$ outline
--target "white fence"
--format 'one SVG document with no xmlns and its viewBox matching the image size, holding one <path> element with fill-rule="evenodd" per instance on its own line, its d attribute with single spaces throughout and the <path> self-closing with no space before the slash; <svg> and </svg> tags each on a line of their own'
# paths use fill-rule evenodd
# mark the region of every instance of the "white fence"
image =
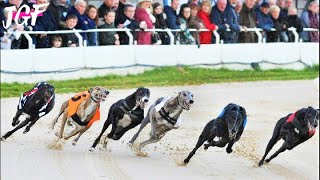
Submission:
<svg viewBox="0 0 320 180">
<path fill-rule="evenodd" d="M 15 81 L 22 82 L 29 82 L 41 80 L 56 79 L 68 79 L 98 75 L 107 73 L 114 68 L 122 68 L 114 73 L 122 73 L 123 68 L 140 66 L 146 67 L 163 66 L 189 65 L 194 66 L 202 65 L 209 66 L 238 68 L 242 65 L 249 67 L 251 63 L 259 63 L 263 69 L 267 69 L 277 67 L 289 67 L 284 65 L 291 64 L 290 68 L 298 69 L 320 63 L 318 53 L 319 47 L 319 43 L 304 43 L 300 42 L 290 43 L 263 43 L 262 40 L 258 43 L 242 44 L 244 43 L 232 44 L 226 44 L 220 43 L 207 45 L 203 45 L 199 48 L 195 45 L 165 45 L 161 46 L 153 45 L 148 46 L 144 45 L 99 46 L 91 47 L 82 47 L 35 49 L 5 50 L 1 52 L 1 82 L 11 82 Z M 99 70 L 99 73 L 88 73 L 88 70 Z M 75 73 L 86 69 L 86 73 Z M 36 73 L 38 77 L 32 80 L 31 74 L 34 78 Z"/>
</svg>

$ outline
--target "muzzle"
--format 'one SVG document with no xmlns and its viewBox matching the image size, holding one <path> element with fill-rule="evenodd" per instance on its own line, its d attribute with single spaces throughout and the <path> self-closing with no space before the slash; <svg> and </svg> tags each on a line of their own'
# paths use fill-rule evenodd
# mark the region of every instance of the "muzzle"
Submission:
<svg viewBox="0 0 320 180">
<path fill-rule="evenodd" d="M 142 97 L 138 103 L 141 109 L 145 109 L 143 108 L 147 107 L 149 100 L 149 98 L 145 96 L 143 97 Z"/>
</svg>

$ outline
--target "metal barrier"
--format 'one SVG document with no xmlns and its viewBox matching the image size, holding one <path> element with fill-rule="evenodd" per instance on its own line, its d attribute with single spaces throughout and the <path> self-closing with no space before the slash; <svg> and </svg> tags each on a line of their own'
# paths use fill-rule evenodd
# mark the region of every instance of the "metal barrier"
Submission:
<svg viewBox="0 0 320 180">
<path fill-rule="evenodd" d="M 131 32 L 132 30 L 127 28 L 121 29 L 113 28 L 115 29 L 101 29 L 79 30 L 68 30 L 46 31 L 23 31 L 22 34 L 26 37 L 28 41 L 29 49 L 33 49 L 34 48 L 30 34 L 61 34 L 74 33 L 77 37 L 79 41 L 79 47 L 82 47 L 84 43 L 83 44 L 83 39 L 80 33 L 97 32 L 108 32 L 113 31 L 122 32 L 126 32 L 129 38 L 129 45 L 133 45 L 133 36 Z M 183 30 L 179 29 L 147 29 L 143 31 L 152 32 L 167 32 L 170 38 L 170 45 L 174 44 L 175 37 L 172 32 L 183 32 Z M 245 29 L 241 28 L 240 32 L 254 32 L 257 34 L 258 38 L 258 43 L 264 43 L 261 32 L 263 29 L 258 28 L 254 27 L 256 28 L 249 28 Z M 294 27 L 290 27 L 292 28 L 288 28 L 288 30 L 293 32 L 295 39 L 295 43 L 299 43 L 299 35 Z M 213 34 L 216 38 L 216 44 L 222 43 L 220 41 L 220 36 L 218 32 L 216 31 L 212 31 Z M 209 31 L 211 30 L 205 29 L 187 29 L 191 32 L 198 32 Z M 318 31 L 318 29 L 309 28 L 305 28 L 302 30 L 307 31 Z M 270 31 L 276 31 L 273 27 Z M 142 30 L 140 30 L 135 30 L 135 32 L 138 32 Z M 229 28 L 227 31 L 231 31 Z M 86 46 L 86 42 L 85 45 L 83 46 Z"/>
</svg>

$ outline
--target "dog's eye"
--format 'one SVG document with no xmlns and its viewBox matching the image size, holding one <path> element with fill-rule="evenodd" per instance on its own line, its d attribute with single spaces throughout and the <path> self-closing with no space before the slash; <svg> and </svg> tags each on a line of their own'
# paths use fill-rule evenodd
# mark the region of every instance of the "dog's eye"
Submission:
<svg viewBox="0 0 320 180">
<path fill-rule="evenodd" d="M 182 94 L 185 96 L 187 96 L 187 94 L 185 93 Z"/>
<path fill-rule="evenodd" d="M 193 97 L 193 94 L 190 96 Z"/>
</svg>

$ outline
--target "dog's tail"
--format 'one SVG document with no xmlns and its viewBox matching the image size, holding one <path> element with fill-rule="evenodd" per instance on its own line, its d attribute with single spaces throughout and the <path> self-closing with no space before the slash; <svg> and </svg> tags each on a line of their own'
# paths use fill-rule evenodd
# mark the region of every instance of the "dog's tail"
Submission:
<svg viewBox="0 0 320 180">
<path fill-rule="evenodd" d="M 54 129 L 54 127 L 58 120 L 62 113 L 63 114 L 67 108 L 69 104 L 69 102 L 67 101 L 63 103 L 60 109 L 60 111 L 57 117 L 53 120 L 51 125 L 51 129 Z"/>
</svg>

